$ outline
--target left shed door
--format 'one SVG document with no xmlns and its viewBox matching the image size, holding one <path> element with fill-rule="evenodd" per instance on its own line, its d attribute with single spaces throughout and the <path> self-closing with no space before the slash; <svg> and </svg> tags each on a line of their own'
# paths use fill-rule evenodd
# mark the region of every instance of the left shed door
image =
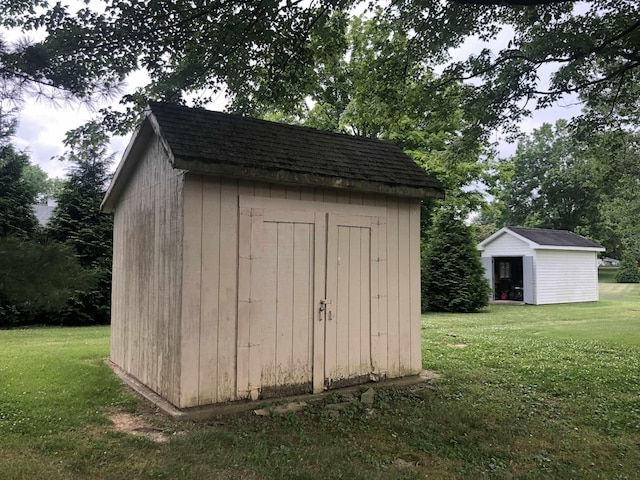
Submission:
<svg viewBox="0 0 640 480">
<path fill-rule="evenodd" d="M 316 216 L 314 212 L 271 210 L 241 207 L 239 227 L 238 328 L 238 398 L 264 398 L 308 392 L 312 392 L 313 370 L 314 282 L 316 258 Z"/>
</svg>

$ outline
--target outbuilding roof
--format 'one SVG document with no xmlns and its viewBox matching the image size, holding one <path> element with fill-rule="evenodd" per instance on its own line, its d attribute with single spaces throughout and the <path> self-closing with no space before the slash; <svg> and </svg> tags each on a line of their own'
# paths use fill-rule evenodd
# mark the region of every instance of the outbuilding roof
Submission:
<svg viewBox="0 0 640 480">
<path fill-rule="evenodd" d="M 564 230 L 542 229 L 518 227 L 508 227 L 509 230 L 542 246 L 562 246 L 585 247 L 603 248 L 601 245 L 575 233 Z"/>
<path fill-rule="evenodd" d="M 444 189 L 441 183 L 429 175 L 394 144 L 374 139 L 324 131 L 306 127 L 288 125 L 235 115 L 159 102 L 150 102 L 142 125 L 132 140 L 121 164 L 128 161 L 132 148 L 138 137 L 149 137 L 140 133 L 150 126 L 161 139 L 174 167 L 196 173 L 204 173 L 282 183 L 355 189 L 360 191 L 379 192 L 402 196 L 444 198 Z M 124 179 L 119 178 L 129 170 L 118 167 L 112 185 Z M 111 186 L 103 204 L 103 209 L 109 211 L 110 196 Z"/>
<path fill-rule="evenodd" d="M 486 239 L 479 243 L 478 248 L 482 251 L 485 246 L 504 234 L 510 234 L 526 242 L 534 249 L 573 249 L 602 251 L 606 250 L 603 246 L 582 236 L 566 230 L 542 229 L 536 228 L 514 227 L 508 226 L 501 229 Z"/>
</svg>

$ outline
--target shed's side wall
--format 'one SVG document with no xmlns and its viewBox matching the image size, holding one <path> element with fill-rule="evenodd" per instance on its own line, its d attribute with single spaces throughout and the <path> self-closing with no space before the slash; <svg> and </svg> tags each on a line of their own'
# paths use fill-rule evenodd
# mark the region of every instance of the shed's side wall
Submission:
<svg viewBox="0 0 640 480">
<path fill-rule="evenodd" d="M 384 353 L 375 363 L 382 376 L 394 377 L 417 372 L 421 369 L 420 308 L 419 201 L 415 199 L 404 199 L 318 188 L 288 187 L 263 183 L 189 175 L 185 179 L 185 224 L 181 353 L 182 370 L 180 408 L 240 399 L 236 377 L 238 366 L 237 346 L 238 342 L 237 313 L 238 283 L 238 196 L 249 196 L 311 201 L 323 203 L 377 206 L 386 210 L 386 235 L 380 239 L 378 248 L 386 253 L 379 267 L 379 296 L 374 316 L 378 331 L 372 332 Z"/>
<path fill-rule="evenodd" d="M 179 402 L 180 307 L 182 260 L 182 176 L 180 171 L 173 170 L 159 141 L 155 136 L 139 159 L 136 168 L 114 212 L 113 278 L 111 336 L 111 361 L 174 404 Z"/>
<path fill-rule="evenodd" d="M 536 258 L 536 289 L 537 293 L 536 304 L 544 304 L 599 301 L 598 284 L 597 257 L 596 252 L 589 252 L 558 250 L 538 250 Z"/>
<path fill-rule="evenodd" d="M 482 257 L 504 257 L 532 255 L 535 255 L 535 251 L 531 249 L 527 243 L 509 234 L 505 233 L 486 245 L 482 253 Z"/>
</svg>

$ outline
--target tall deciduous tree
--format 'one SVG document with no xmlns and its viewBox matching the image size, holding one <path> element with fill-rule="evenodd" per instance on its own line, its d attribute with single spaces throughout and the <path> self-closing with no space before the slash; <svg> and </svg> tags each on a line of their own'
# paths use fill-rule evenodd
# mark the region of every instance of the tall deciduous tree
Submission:
<svg viewBox="0 0 640 480">
<path fill-rule="evenodd" d="M 378 14 L 370 18 L 356 17 L 351 20 L 342 53 L 316 66 L 317 83 L 308 100 L 299 103 L 293 115 L 263 108 L 263 115 L 272 120 L 301 123 L 316 128 L 377 138 L 394 142 L 428 171 L 442 182 L 447 190 L 448 201 L 468 210 L 474 210 L 484 201 L 477 186 L 488 179 L 488 165 L 480 159 L 487 150 L 483 145 L 484 136 L 475 119 L 470 117 L 459 107 L 468 91 L 461 85 L 454 83 L 438 88 L 439 78 L 418 58 L 412 57 L 406 52 L 411 39 L 403 32 L 395 30 L 393 25 Z"/>
<path fill-rule="evenodd" d="M 624 131 L 608 131 L 586 136 L 578 129 L 572 128 L 564 121 L 558 121 L 555 126 L 547 124 L 520 139 L 515 156 L 502 161 L 500 165 L 500 192 L 490 211 L 485 212 L 484 218 L 495 222 L 496 226 L 513 225 L 571 230 L 591 237 L 604 245 L 609 255 L 619 258 L 628 255 L 640 257 L 640 225 L 636 220 L 640 214 L 640 140 L 637 135 Z"/>
<path fill-rule="evenodd" d="M 598 224 L 600 192 L 595 175 L 585 144 L 576 140 L 565 120 L 558 120 L 555 125 L 545 124 L 520 140 L 515 155 L 503 162 L 501 166 L 504 190 L 501 195 L 504 206 L 502 224 L 568 230 L 572 231 Z"/>
</svg>

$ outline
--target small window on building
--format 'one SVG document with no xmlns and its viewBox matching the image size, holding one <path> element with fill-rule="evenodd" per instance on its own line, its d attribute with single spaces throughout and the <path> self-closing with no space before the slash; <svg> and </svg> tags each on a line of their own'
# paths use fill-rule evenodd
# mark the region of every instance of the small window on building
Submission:
<svg viewBox="0 0 640 480">
<path fill-rule="evenodd" d="M 511 263 L 509 262 L 500 262 L 500 278 L 511 278 Z"/>
</svg>

